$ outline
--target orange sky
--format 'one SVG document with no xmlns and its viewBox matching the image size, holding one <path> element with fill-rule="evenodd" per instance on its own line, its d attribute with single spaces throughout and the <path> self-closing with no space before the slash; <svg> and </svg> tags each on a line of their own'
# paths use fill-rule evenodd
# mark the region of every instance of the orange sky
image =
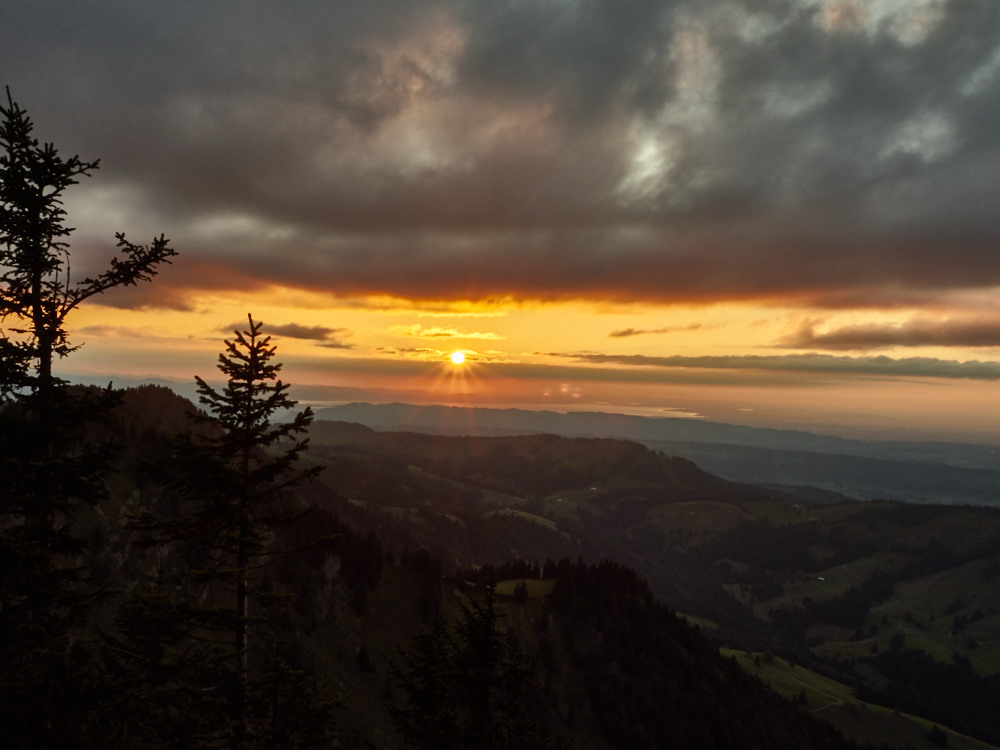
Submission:
<svg viewBox="0 0 1000 750">
<path fill-rule="evenodd" d="M 733 303 L 667 305 L 581 302 L 453 301 L 434 303 L 385 298 L 345 299 L 283 287 L 246 294 L 222 293 L 192 297 L 188 310 L 129 310 L 93 304 L 75 313 L 70 325 L 84 347 L 61 365 L 66 372 L 174 379 L 189 383 L 195 374 L 211 379 L 222 342 L 250 311 L 275 337 L 286 380 L 299 388 L 300 398 L 316 404 L 361 400 L 618 411 L 648 415 L 687 416 L 752 425 L 801 428 L 864 437 L 938 438 L 1000 442 L 994 415 L 1000 413 L 1000 389 L 993 378 L 962 371 L 983 358 L 981 348 L 910 347 L 886 350 L 887 357 L 862 359 L 827 354 L 800 361 L 790 359 L 786 340 L 814 320 L 813 311 L 773 305 Z M 861 315 L 855 310 L 825 315 L 828 328 L 881 324 L 884 314 Z M 449 359 L 454 351 L 463 351 L 467 361 L 458 367 Z M 952 365 L 943 378 L 936 372 L 944 361 Z"/>
<path fill-rule="evenodd" d="M 66 195 L 74 279 L 100 271 L 108 261 L 117 230 L 136 243 L 164 233 L 180 255 L 153 283 L 114 292 L 70 318 L 72 341 L 86 345 L 60 366 L 68 373 L 189 379 L 211 375 L 223 338 L 251 312 L 275 337 L 288 380 L 322 401 L 357 398 L 486 403 L 688 413 L 706 418 L 857 434 L 998 441 L 1000 374 L 1000 138 L 1000 4 L 992 0 L 784 0 L 470 3 L 466 0 L 399 0 L 345 4 L 306 0 L 292 13 L 272 2 L 171 4 L 93 0 L 87 3 L 10 4 L 0 18 L 0 80 L 33 118 L 39 138 L 102 167 Z M 455 349 L 468 357 L 462 369 L 446 363 Z"/>
</svg>

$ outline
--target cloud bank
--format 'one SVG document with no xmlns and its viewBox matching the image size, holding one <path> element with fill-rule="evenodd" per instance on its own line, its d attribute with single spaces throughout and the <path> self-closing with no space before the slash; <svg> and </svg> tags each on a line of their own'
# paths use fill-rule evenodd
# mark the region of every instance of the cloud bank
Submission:
<svg viewBox="0 0 1000 750">
<path fill-rule="evenodd" d="M 940 346 L 963 347 L 1000 347 L 1000 320 L 934 320 L 918 319 L 895 325 L 868 325 L 846 326 L 819 333 L 815 332 L 815 324 L 807 323 L 794 333 L 784 339 L 783 344 L 791 348 L 810 348 L 828 350 L 867 350 L 896 347 Z"/>
<path fill-rule="evenodd" d="M 292 322 L 284 324 L 270 324 L 262 322 L 262 334 L 269 336 L 276 336 L 316 342 L 320 346 L 327 348 L 344 349 L 354 348 L 351 344 L 347 343 L 342 340 L 345 336 L 349 336 L 351 332 L 344 328 L 334 328 L 316 325 L 308 326 Z M 235 323 L 228 326 L 219 327 L 221 332 L 230 333 L 236 330 L 246 330 L 246 323 Z"/>
<path fill-rule="evenodd" d="M 612 338 L 627 338 L 635 336 L 654 334 L 661 334 L 701 330 L 701 324 L 694 323 L 686 326 L 671 326 L 652 329 L 640 329 L 630 328 L 614 330 L 607 335 Z"/>
<path fill-rule="evenodd" d="M 549 356 L 572 359 L 576 363 L 652 368 L 695 368 L 725 370 L 756 370 L 900 377 L 927 377 L 990 380 L 1000 379 L 1000 362 L 967 361 L 963 362 L 926 357 L 892 358 L 884 356 L 862 357 L 837 356 L 818 353 L 779 355 L 703 356 L 680 356 L 658 357 L 642 355 L 618 355 L 583 353 L 549 353 Z"/>
<path fill-rule="evenodd" d="M 290 9 L 269 2 L 164 4 L 145 0 L 96 0 L 86 3 L 11 3 L 0 12 L 0 76 L 36 121 L 38 135 L 68 152 L 102 160 L 102 167 L 68 206 L 80 246 L 99 252 L 120 228 L 136 238 L 167 232 L 185 259 L 155 284 L 166 305 L 183 306 L 183 290 L 239 288 L 274 283 L 347 295 L 384 294 L 415 299 L 517 298 L 685 301 L 790 299 L 834 306 L 849 298 L 887 307 L 900 298 L 1000 285 L 1000 214 L 994 205 L 1000 192 L 1000 5 L 992 0 L 922 0 L 908 3 L 792 0 L 720 2 L 641 0 L 487 3 L 471 0 L 386 0 L 378 4 L 307 0 Z M 150 297 L 123 295 L 114 304 L 148 305 Z M 817 346 L 843 346 L 830 337 Z"/>
</svg>

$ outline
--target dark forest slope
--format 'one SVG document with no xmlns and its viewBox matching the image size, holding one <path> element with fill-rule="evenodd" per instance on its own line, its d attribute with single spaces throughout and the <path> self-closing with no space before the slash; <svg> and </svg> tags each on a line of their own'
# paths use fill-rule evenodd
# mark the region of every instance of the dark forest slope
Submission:
<svg viewBox="0 0 1000 750">
<path fill-rule="evenodd" d="M 902 659 L 913 659 L 909 641 L 893 655 L 842 656 L 859 632 L 887 644 L 909 606 L 913 628 L 939 627 L 913 604 L 930 596 L 929 612 L 963 633 L 962 658 L 976 657 L 965 641 L 989 642 L 995 610 L 974 576 L 990 576 L 999 526 L 995 512 L 894 504 L 797 507 L 780 494 L 723 480 L 691 464 L 625 441 L 534 436 L 474 439 L 372 431 L 359 425 L 321 423 L 313 426 L 309 461 L 325 469 L 319 479 L 300 489 L 291 507 L 310 503 L 317 509 L 278 530 L 271 544 L 287 552 L 261 573 L 264 596 L 255 615 L 268 623 L 292 679 L 316 679 L 330 700 L 339 694 L 349 702 L 334 715 L 341 747 L 400 747 L 401 738 L 387 705 L 406 710 L 406 694 L 393 671 L 428 633 L 460 634 L 464 617 L 485 596 L 482 584 L 491 577 L 508 579 L 489 641 L 533 665 L 512 695 L 525 728 L 523 747 L 566 740 L 579 750 L 644 747 L 847 747 L 836 734 L 719 655 L 718 644 L 778 652 L 833 673 L 870 694 L 989 738 L 996 719 L 976 706 L 920 704 L 919 678 Z M 129 392 L 99 435 L 116 439 L 121 448 L 108 499 L 77 519 L 76 530 L 88 548 L 80 563 L 106 595 L 80 631 L 84 652 L 95 647 L 80 693 L 103 698 L 73 715 L 76 726 L 95 735 L 113 728 L 120 739 L 139 724 L 148 738 L 179 718 L 165 703 L 150 713 L 155 675 L 145 674 L 139 691 L 128 682 L 159 657 L 155 630 L 124 634 L 123 605 L 148 588 L 165 565 L 182 572 L 199 562 L 182 549 L 146 547 L 128 519 L 173 501 L 163 478 L 170 465 L 169 436 L 189 427 L 190 404 L 159 387 Z M 955 671 L 931 654 L 932 664 L 917 665 L 935 680 L 954 679 L 952 695 L 991 688 L 959 660 Z M 938 604 L 927 577 L 944 576 L 955 601 Z M 191 583 L 189 593 L 222 602 L 226 590 Z M 203 680 L 188 696 L 197 708 L 205 680 L 196 669 L 183 679 Z M 708 637 L 671 609 L 703 617 Z M 464 711 L 461 694 L 445 691 L 448 710 Z M 890 692 L 903 675 L 917 691 Z M 847 579 L 824 592 L 840 570 Z M 518 593 L 517 579 L 531 583 Z"/>
</svg>

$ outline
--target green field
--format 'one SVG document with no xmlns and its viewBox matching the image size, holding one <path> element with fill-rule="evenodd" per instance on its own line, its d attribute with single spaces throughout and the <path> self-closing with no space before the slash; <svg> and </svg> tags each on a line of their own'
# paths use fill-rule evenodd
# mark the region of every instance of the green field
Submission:
<svg viewBox="0 0 1000 750">
<path fill-rule="evenodd" d="M 504 581 L 498 582 L 496 586 L 496 593 L 500 596 L 505 596 L 512 597 L 516 586 L 523 581 L 527 587 L 528 598 L 541 598 L 551 593 L 554 585 L 554 579 L 513 579 Z"/>
<path fill-rule="evenodd" d="M 859 742 L 928 749 L 938 747 L 926 737 L 934 723 L 920 718 L 856 700 L 849 687 L 777 657 L 722 648 L 723 655 L 733 658 L 745 669 L 756 676 L 778 693 L 797 703 L 805 699 L 803 708 L 830 722 L 849 738 Z M 948 736 L 947 747 L 951 750 L 997 750 L 993 746 L 941 727 Z"/>
</svg>

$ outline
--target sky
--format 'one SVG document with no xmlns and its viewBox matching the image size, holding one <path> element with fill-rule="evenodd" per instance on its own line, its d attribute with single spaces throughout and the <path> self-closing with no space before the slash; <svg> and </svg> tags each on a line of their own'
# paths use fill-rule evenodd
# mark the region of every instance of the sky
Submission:
<svg viewBox="0 0 1000 750">
<path fill-rule="evenodd" d="M 285 379 L 314 403 L 366 400 L 584 409 L 670 415 L 872 437 L 1000 440 L 1000 4 L 993 0 L 750 0 L 710 2 L 649 0 L 434 0 L 179 2 L 5 2 L 0 10 L 0 82 L 33 119 L 37 136 L 71 155 L 100 160 L 100 169 L 66 195 L 74 276 L 101 269 L 113 253 L 115 231 L 142 242 L 164 233 L 180 254 L 152 283 L 110 293 L 73 313 L 69 328 L 80 350 L 59 364 L 63 372 L 108 377 L 211 378 L 223 341 L 252 314 L 274 338 Z"/>
</svg>

